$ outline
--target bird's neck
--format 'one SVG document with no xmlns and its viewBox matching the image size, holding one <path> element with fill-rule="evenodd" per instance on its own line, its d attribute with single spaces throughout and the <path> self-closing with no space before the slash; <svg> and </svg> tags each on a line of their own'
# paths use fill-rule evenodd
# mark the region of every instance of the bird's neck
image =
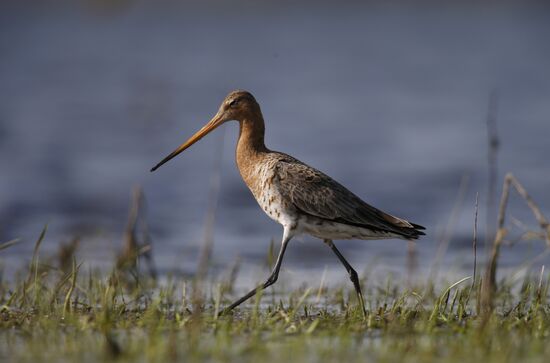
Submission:
<svg viewBox="0 0 550 363">
<path fill-rule="evenodd" d="M 246 156 L 252 156 L 255 154 L 267 151 L 264 141 L 265 129 L 265 125 L 262 117 L 260 116 L 252 120 L 244 119 L 239 122 L 240 128 L 239 137 L 237 147 L 237 154 L 242 154 Z"/>
<path fill-rule="evenodd" d="M 252 120 L 244 119 L 239 122 L 240 128 L 239 137 L 236 150 L 236 162 L 242 177 L 247 184 L 251 182 L 250 178 L 254 175 L 254 167 L 259 160 L 265 153 L 269 151 L 266 147 L 264 142 L 265 126 L 262 115 L 259 115 Z"/>
</svg>

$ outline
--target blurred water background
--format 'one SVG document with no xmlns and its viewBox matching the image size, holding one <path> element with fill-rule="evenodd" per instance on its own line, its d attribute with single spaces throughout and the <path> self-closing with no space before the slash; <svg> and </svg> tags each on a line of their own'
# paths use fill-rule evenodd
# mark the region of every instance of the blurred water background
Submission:
<svg viewBox="0 0 550 363">
<path fill-rule="evenodd" d="M 21 242 L 0 255 L 5 272 L 29 261 L 34 242 L 46 222 L 50 226 L 41 252 L 53 254 L 61 242 L 80 237 L 79 257 L 90 266 L 110 266 L 122 242 L 132 187 L 141 184 L 148 202 L 147 219 L 151 232 L 155 262 L 161 273 L 194 273 L 204 233 L 212 177 L 219 174 L 221 181 L 214 229 L 213 272 L 222 273 L 240 256 L 245 272 L 238 275 L 241 284 L 259 281 L 266 273 L 265 258 L 271 240 L 279 241 L 282 228 L 263 214 L 241 180 L 233 160 L 238 126 L 230 122 L 153 174 L 148 169 L 210 119 L 227 92 L 236 88 L 251 90 L 261 104 L 266 122 L 268 147 L 288 153 L 329 174 L 370 203 L 382 209 L 428 227 L 428 236 L 417 243 L 419 277 L 427 276 L 446 234 L 450 243 L 440 262 L 442 274 L 469 275 L 472 267 L 471 249 L 475 194 L 480 193 L 480 244 L 485 240 L 487 188 L 487 119 L 490 92 L 497 90 L 498 98 L 496 114 L 501 147 L 498 155 L 498 194 L 506 171 L 514 173 L 546 213 L 550 215 L 550 10 L 544 3 L 528 2 L 365 2 L 213 1 L 3 1 L 0 5 L 0 242 L 21 237 Z M 324 270 L 329 279 L 346 280 L 343 269 L 322 242 L 306 237 L 291 243 L 280 281 L 317 284 Z M 405 271 L 407 252 L 405 241 L 343 241 L 338 244 L 357 270 L 399 275 Z M 545 249 L 541 241 L 531 241 L 504 248 L 501 266 L 510 273 Z M 536 222 L 521 200 L 513 196 L 509 214 L 534 229 Z M 550 260 L 544 256 L 532 266 L 535 270 Z"/>
</svg>

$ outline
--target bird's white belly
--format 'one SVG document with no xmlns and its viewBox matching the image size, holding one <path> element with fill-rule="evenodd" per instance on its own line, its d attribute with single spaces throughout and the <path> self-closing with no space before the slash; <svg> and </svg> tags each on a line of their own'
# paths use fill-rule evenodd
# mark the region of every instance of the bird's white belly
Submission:
<svg viewBox="0 0 550 363">
<path fill-rule="evenodd" d="M 280 195 L 275 189 L 271 188 L 266 188 L 262 193 L 257 199 L 257 201 L 266 214 L 272 219 L 280 224 L 284 226 L 291 225 L 295 225 L 297 216 L 293 211 L 288 208 L 282 203 L 282 199 Z"/>
<path fill-rule="evenodd" d="M 325 220 L 311 216 L 301 216 L 298 221 L 297 227 L 300 233 L 308 234 L 321 239 L 328 239 L 332 240 L 343 239 L 351 239 L 372 240 L 396 238 L 401 238 L 399 235 L 389 232 L 376 231 L 365 228 Z"/>
</svg>

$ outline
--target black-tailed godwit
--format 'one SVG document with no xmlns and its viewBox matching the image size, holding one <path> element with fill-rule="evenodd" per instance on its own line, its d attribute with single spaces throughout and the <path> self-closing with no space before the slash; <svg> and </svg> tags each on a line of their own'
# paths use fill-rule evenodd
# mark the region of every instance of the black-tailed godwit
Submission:
<svg viewBox="0 0 550 363">
<path fill-rule="evenodd" d="M 423 235 L 424 227 L 393 216 L 369 205 L 342 185 L 323 173 L 286 154 L 268 149 L 264 143 L 265 125 L 260 106 L 251 93 L 237 89 L 227 95 L 216 114 L 208 123 L 174 151 L 150 170 L 153 171 L 188 148 L 214 129 L 227 121 L 234 120 L 239 122 L 240 130 L 236 151 L 237 166 L 244 181 L 261 207 L 268 216 L 283 226 L 283 236 L 278 256 L 271 274 L 265 282 L 230 305 L 225 311 L 229 311 L 277 281 L 284 254 L 290 239 L 299 234 L 308 234 L 324 241 L 332 250 L 345 267 L 355 288 L 364 315 L 366 313 L 358 275 L 333 243 L 337 239 L 351 239 L 370 240 L 394 238 L 410 240 L 417 239 Z"/>
</svg>

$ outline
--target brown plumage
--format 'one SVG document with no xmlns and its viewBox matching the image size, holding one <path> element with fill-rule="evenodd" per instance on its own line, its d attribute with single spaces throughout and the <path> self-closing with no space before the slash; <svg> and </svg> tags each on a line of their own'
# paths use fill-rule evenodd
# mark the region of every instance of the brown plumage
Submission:
<svg viewBox="0 0 550 363">
<path fill-rule="evenodd" d="M 422 236 L 424 227 L 393 216 L 371 206 L 327 175 L 286 154 L 269 150 L 264 143 L 265 126 L 259 104 L 249 92 L 237 90 L 230 93 L 225 99 L 213 119 L 188 140 L 154 167 L 153 171 L 189 147 L 224 122 L 235 119 L 239 122 L 240 130 L 236 151 L 236 160 L 241 176 L 264 211 L 284 227 L 283 240 L 275 267 L 271 275 L 265 283 L 247 294 L 228 307 L 227 312 L 252 296 L 260 289 L 266 288 L 276 281 L 286 247 L 291 238 L 298 234 L 309 234 L 322 239 L 334 252 L 346 268 L 355 287 L 363 313 L 365 312 L 363 299 L 357 274 L 334 245 L 332 239 L 381 239 L 388 238 L 417 239 Z"/>
<path fill-rule="evenodd" d="M 376 232 L 386 232 L 407 239 L 416 239 L 425 233 L 421 232 L 422 227 L 385 213 L 369 205 L 339 183 L 323 173 L 287 155 L 280 153 L 275 153 L 277 158 L 276 169 L 276 182 L 283 196 L 288 198 L 299 213 L 303 213 L 329 221 L 369 229 Z"/>
</svg>

